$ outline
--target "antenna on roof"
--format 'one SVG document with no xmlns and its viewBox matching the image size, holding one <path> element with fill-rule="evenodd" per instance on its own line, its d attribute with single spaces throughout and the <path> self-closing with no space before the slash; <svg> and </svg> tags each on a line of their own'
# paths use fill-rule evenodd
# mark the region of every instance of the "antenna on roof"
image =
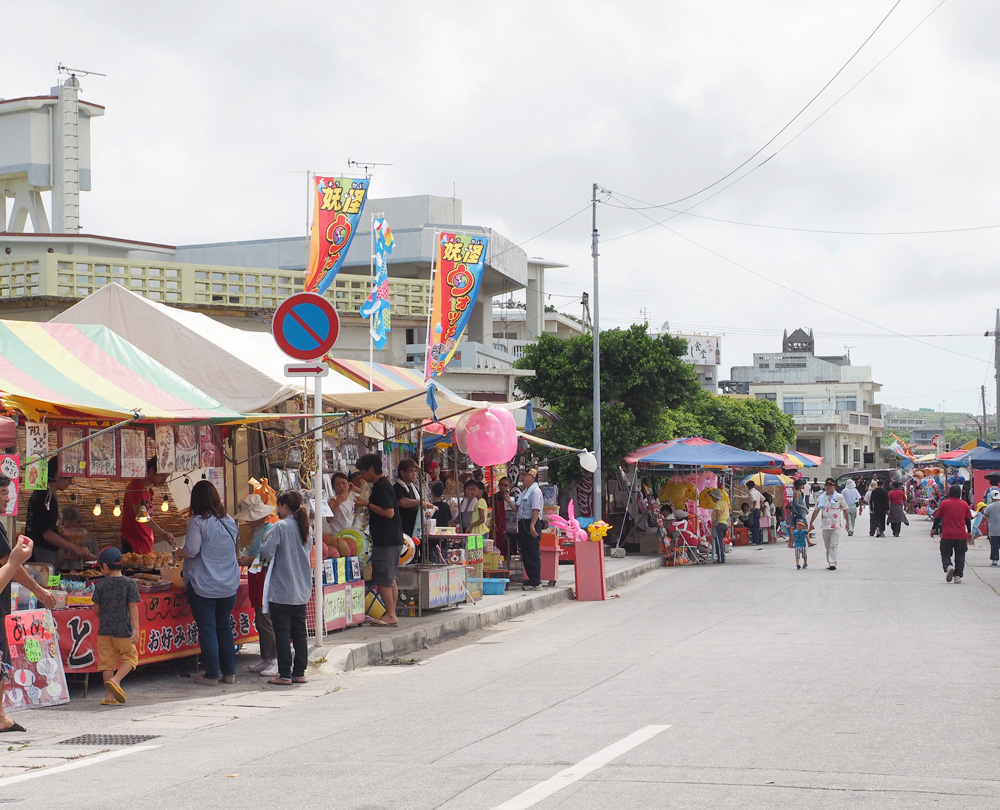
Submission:
<svg viewBox="0 0 1000 810">
<path fill-rule="evenodd" d="M 394 164 L 373 162 L 357 161 L 350 159 L 347 162 L 349 167 L 356 167 L 364 170 L 366 178 L 370 178 L 372 176 L 371 169 L 380 166 L 391 166 Z"/>
<path fill-rule="evenodd" d="M 106 74 L 96 72 L 92 71 L 72 68 L 66 66 L 61 63 L 59 63 L 56 70 L 61 73 L 67 73 L 73 75 L 82 75 L 106 77 Z"/>
</svg>

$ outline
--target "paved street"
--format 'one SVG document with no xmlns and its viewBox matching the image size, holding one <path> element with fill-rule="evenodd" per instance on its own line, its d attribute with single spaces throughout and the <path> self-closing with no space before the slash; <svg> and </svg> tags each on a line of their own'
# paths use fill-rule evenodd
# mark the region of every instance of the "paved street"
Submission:
<svg viewBox="0 0 1000 810">
<path fill-rule="evenodd" d="M 302 691 L 252 691 L 252 682 L 208 695 L 106 711 L 73 705 L 72 733 L 148 734 L 147 748 L 109 747 L 109 755 L 70 760 L 37 734 L 27 749 L 0 756 L 0 770 L 32 752 L 45 767 L 0 781 L 0 800 L 15 807 L 64 804 L 147 808 L 313 806 L 412 809 L 727 807 L 997 808 L 1000 804 L 1000 772 L 997 765 L 996 623 L 1000 569 L 990 568 L 984 545 L 971 549 L 964 584 L 946 585 L 928 523 L 918 516 L 900 539 L 844 538 L 838 571 L 825 571 L 821 544 L 812 549 L 809 571 L 796 571 L 792 551 L 784 546 L 737 548 L 727 565 L 657 570 L 621 588 L 608 603 L 565 603 L 423 651 L 412 666 L 376 666 L 345 674 L 319 672 Z"/>
</svg>

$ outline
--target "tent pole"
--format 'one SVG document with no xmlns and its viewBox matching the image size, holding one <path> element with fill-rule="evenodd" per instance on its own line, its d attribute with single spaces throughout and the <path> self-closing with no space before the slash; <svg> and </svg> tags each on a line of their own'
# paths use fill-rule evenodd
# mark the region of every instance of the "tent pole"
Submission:
<svg viewBox="0 0 1000 810">
<path fill-rule="evenodd" d="M 314 542 L 313 546 L 315 591 L 314 627 L 316 646 L 323 647 L 323 632 L 325 625 L 323 615 L 324 611 L 323 590 L 323 517 L 322 508 L 323 486 L 323 422 L 322 377 L 318 374 L 314 379 L 314 408 L 315 452 L 316 460 L 314 477 Z"/>
<path fill-rule="evenodd" d="M 632 493 L 634 489 L 639 466 L 636 462 L 634 469 L 631 483 L 629 485 L 629 490 L 625 507 L 624 516 L 620 530 L 619 537 L 616 543 L 616 548 L 620 548 L 623 537 L 625 526 L 629 512 L 629 508 L 632 498 Z"/>
</svg>

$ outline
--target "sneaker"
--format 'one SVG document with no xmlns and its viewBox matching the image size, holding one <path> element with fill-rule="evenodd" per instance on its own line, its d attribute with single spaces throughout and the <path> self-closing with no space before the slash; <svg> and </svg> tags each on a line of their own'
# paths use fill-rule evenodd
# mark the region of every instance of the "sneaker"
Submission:
<svg viewBox="0 0 1000 810">
<path fill-rule="evenodd" d="M 836 570 L 836 565 L 830 565 L 827 570 L 833 571 Z"/>
<path fill-rule="evenodd" d="M 992 561 L 990 565 L 996 567 L 998 564 L 998 562 L 996 561 Z"/>
<path fill-rule="evenodd" d="M 527 585 L 523 586 L 523 590 L 528 591 L 538 591 L 542 590 L 542 586 L 540 585 Z"/>
<path fill-rule="evenodd" d="M 802 567 L 804 569 L 805 569 L 809 566 L 807 564 L 803 564 Z"/>
<path fill-rule="evenodd" d="M 962 577 L 958 576 L 953 577 L 953 582 L 956 584 L 961 584 L 962 582 Z"/>
<path fill-rule="evenodd" d="M 248 666 L 246 671 L 253 673 L 259 673 L 268 667 L 271 662 L 265 659 L 263 659 L 256 664 Z"/>
<path fill-rule="evenodd" d="M 272 660 L 267 662 L 267 666 L 258 673 L 262 677 L 272 678 L 278 676 L 278 665 L 277 660 Z"/>
<path fill-rule="evenodd" d="M 231 675 L 223 675 L 221 679 L 224 684 L 236 684 L 236 678 L 235 673 Z"/>
<path fill-rule="evenodd" d="M 955 569 L 953 565 L 949 565 L 946 571 L 946 582 L 952 582 L 955 574 Z"/>
<path fill-rule="evenodd" d="M 852 531 L 848 531 L 848 536 L 853 536 L 854 532 Z"/>
<path fill-rule="evenodd" d="M 799 570 L 801 569 L 801 565 L 797 564 L 796 567 L 797 570 Z"/>
</svg>

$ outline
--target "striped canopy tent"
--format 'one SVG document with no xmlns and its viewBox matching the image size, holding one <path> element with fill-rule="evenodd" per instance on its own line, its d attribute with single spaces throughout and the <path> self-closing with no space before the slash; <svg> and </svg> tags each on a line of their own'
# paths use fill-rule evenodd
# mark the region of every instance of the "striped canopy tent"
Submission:
<svg viewBox="0 0 1000 810">
<path fill-rule="evenodd" d="M 128 419 L 138 412 L 141 423 L 206 422 L 219 424 L 245 421 L 244 415 L 224 406 L 168 369 L 104 326 L 25 322 L 0 320 L 0 399 L 5 407 L 20 411 L 32 419 L 55 417 L 82 420 Z"/>
<path fill-rule="evenodd" d="M 781 461 L 784 468 L 806 468 L 817 467 L 821 465 L 824 457 L 811 455 L 797 451 L 789 451 L 783 454 L 773 453 L 764 453 L 780 461 Z"/>
</svg>

